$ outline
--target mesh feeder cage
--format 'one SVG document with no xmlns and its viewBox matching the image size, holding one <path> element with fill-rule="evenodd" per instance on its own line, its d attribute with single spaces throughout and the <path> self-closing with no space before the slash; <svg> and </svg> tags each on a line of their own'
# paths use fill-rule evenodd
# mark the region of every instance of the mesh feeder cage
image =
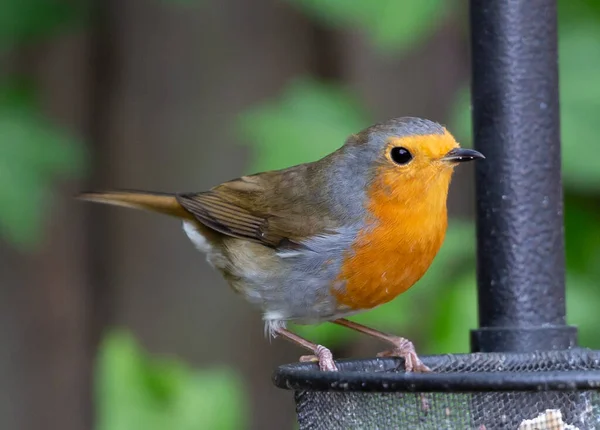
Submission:
<svg viewBox="0 0 600 430">
<path fill-rule="evenodd" d="M 565 275 L 559 117 L 556 0 L 470 0 L 473 121 L 475 145 L 488 159 L 476 165 L 479 328 L 471 332 L 472 353 L 424 357 L 423 361 L 434 371 L 426 374 L 404 373 L 401 359 L 339 360 L 339 372 L 320 372 L 314 363 L 298 363 L 281 366 L 275 373 L 274 381 L 277 386 L 294 392 L 300 430 L 317 429 L 515 429 L 523 430 L 600 429 L 600 352 L 576 347 L 577 331 L 565 323 Z"/>
</svg>

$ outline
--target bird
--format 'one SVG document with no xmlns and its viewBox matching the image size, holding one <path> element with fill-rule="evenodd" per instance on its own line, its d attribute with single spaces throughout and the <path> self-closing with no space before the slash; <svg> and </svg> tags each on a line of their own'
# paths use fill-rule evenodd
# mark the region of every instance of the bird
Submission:
<svg viewBox="0 0 600 430">
<path fill-rule="evenodd" d="M 349 316 L 367 311 L 390 301 L 413 286 L 427 271 L 443 243 L 447 227 L 447 198 L 454 167 L 461 163 L 486 158 L 479 151 L 461 147 L 451 133 L 438 122 L 414 117 L 399 117 L 378 123 L 349 136 L 341 147 L 317 161 L 240 177 L 200 192 L 163 193 L 129 190 L 85 192 L 77 196 L 82 200 L 155 212 L 178 218 L 187 237 L 236 292 L 261 311 L 267 336 L 284 338 L 311 352 L 299 358 L 300 362 L 317 362 L 321 371 L 338 371 L 330 349 L 299 336 L 287 328 L 288 323 L 311 324 L 331 322 L 379 339 L 391 345 L 391 349 L 377 355 L 404 358 L 404 371 L 425 372 L 431 371 L 420 359 L 412 342 L 406 338 L 388 334 L 349 320 Z"/>
</svg>

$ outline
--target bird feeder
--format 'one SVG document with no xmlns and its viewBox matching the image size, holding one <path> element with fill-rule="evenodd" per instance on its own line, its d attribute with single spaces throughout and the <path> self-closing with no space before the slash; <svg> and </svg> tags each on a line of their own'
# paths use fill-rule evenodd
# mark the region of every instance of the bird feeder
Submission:
<svg viewBox="0 0 600 430">
<path fill-rule="evenodd" d="M 471 332 L 471 354 L 421 357 L 434 372 L 424 374 L 404 372 L 402 359 L 339 360 L 339 372 L 321 372 L 313 363 L 295 363 L 279 367 L 274 374 L 275 386 L 294 391 L 299 429 L 476 429 L 480 430 L 503 429 L 600 429 L 600 352 L 577 347 L 577 329 L 566 324 L 563 205 L 561 175 L 557 49 L 556 0 L 470 0 L 472 64 L 472 95 L 475 147 L 486 155 L 486 161 L 476 165 L 478 293 L 479 328 Z"/>
</svg>

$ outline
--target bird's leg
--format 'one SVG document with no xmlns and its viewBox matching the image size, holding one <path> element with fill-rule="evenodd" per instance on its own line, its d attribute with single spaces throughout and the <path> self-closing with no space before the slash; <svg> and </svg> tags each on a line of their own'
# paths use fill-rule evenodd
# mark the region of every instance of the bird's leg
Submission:
<svg viewBox="0 0 600 430">
<path fill-rule="evenodd" d="M 338 370 L 333 360 L 333 357 L 331 351 L 325 347 L 311 342 L 284 328 L 274 328 L 275 332 L 293 343 L 311 351 L 315 355 L 304 356 L 300 357 L 300 362 L 318 361 L 320 369 L 323 371 L 336 371 Z"/>
<path fill-rule="evenodd" d="M 417 355 L 413 343 L 407 339 L 398 336 L 390 335 L 357 323 L 344 319 L 338 319 L 331 322 L 349 328 L 392 344 L 393 346 L 392 350 L 382 352 L 376 355 L 379 357 L 399 357 L 405 359 L 405 370 L 408 372 L 412 371 L 421 372 L 430 372 L 431 370 L 425 365 L 422 362 Z"/>
</svg>

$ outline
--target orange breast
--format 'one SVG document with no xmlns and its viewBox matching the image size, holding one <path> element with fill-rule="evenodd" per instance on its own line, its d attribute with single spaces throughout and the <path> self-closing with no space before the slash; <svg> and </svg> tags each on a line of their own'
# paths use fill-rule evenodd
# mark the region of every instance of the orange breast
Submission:
<svg viewBox="0 0 600 430">
<path fill-rule="evenodd" d="M 383 175 L 382 181 L 369 192 L 367 209 L 371 216 L 366 228 L 360 233 L 344 261 L 336 284 L 344 287 L 331 289 L 339 304 L 355 309 L 370 309 L 393 299 L 410 288 L 424 275 L 440 248 L 444 238 L 447 226 L 446 200 L 449 180 L 431 185 L 434 189 L 421 187 L 416 184 L 412 188 L 406 184 L 403 190 L 393 190 L 393 180 L 396 178 Z"/>
</svg>

